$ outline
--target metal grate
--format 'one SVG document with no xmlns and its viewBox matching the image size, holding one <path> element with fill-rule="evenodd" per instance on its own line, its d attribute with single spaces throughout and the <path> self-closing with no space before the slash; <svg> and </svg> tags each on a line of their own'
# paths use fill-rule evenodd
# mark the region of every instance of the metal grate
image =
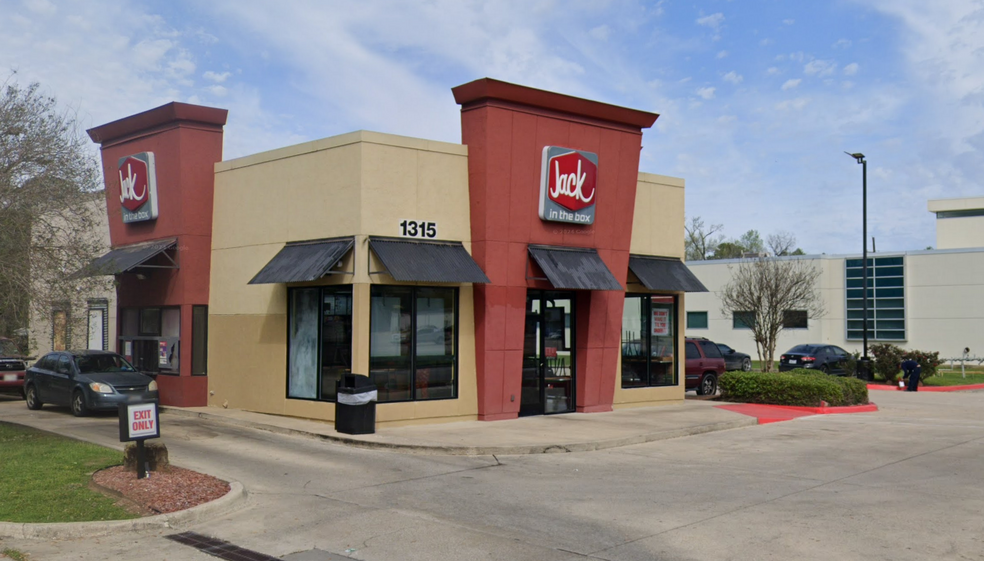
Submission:
<svg viewBox="0 0 984 561">
<path fill-rule="evenodd" d="M 225 541 L 192 532 L 184 532 L 184 533 L 168 535 L 167 539 L 193 547 L 205 553 L 230 561 L 280 561 L 279 558 L 260 553 L 237 546 Z"/>
</svg>

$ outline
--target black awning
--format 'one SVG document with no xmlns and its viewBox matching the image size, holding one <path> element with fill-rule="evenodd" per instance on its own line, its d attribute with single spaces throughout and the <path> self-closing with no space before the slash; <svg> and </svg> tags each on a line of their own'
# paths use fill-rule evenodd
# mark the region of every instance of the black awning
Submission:
<svg viewBox="0 0 984 561">
<path fill-rule="evenodd" d="M 110 251 L 102 256 L 96 259 L 86 267 L 72 275 L 71 278 L 77 278 L 120 274 L 139 267 L 152 268 L 178 268 L 171 259 L 171 264 L 153 266 L 143 265 L 149 260 L 171 248 L 175 247 L 177 242 L 176 238 L 165 239 L 119 247 Z"/>
<path fill-rule="evenodd" d="M 325 276 L 354 246 L 354 237 L 340 238 L 287 243 L 247 284 L 263 284 L 313 281 Z"/>
<path fill-rule="evenodd" d="M 670 258 L 630 255 L 629 268 L 648 290 L 683 292 L 709 292 L 706 288 L 680 259 Z"/>
<path fill-rule="evenodd" d="M 529 245 L 529 252 L 546 275 L 551 284 L 558 289 L 605 290 L 624 290 L 600 257 L 595 249 L 587 248 Z"/>
<path fill-rule="evenodd" d="M 369 237 L 369 247 L 382 263 L 388 274 L 398 281 L 403 282 L 476 283 L 490 283 L 489 279 L 460 242 L 448 241 L 429 241 L 392 238 Z"/>
</svg>

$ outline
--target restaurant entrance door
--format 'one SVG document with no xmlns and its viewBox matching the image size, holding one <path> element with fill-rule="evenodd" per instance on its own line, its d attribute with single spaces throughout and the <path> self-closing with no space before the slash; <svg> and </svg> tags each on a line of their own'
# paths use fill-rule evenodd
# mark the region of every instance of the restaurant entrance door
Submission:
<svg viewBox="0 0 984 561">
<path fill-rule="evenodd" d="M 521 401 L 519 415 L 524 416 L 570 412 L 575 410 L 575 363 L 574 340 L 575 334 L 574 293 L 568 292 L 529 290 L 527 295 Z"/>
</svg>

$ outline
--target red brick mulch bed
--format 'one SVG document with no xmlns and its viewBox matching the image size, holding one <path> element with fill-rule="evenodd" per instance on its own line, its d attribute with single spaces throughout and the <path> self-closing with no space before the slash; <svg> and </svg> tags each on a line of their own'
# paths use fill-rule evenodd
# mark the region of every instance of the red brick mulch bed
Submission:
<svg viewBox="0 0 984 561">
<path fill-rule="evenodd" d="M 173 466 L 168 467 L 161 471 L 149 472 L 149 477 L 138 480 L 134 469 L 126 469 L 122 466 L 115 466 L 93 473 L 92 480 L 96 486 L 109 490 L 111 494 L 121 496 L 132 509 L 144 515 L 167 513 L 184 510 L 220 498 L 229 492 L 230 488 L 229 484 L 212 476 Z"/>
</svg>

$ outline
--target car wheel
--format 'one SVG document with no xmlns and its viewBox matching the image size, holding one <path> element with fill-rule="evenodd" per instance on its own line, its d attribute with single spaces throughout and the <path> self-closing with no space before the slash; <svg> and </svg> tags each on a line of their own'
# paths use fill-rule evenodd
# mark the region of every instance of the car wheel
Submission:
<svg viewBox="0 0 984 561">
<path fill-rule="evenodd" d="M 824 374 L 828 374 L 829 373 L 829 369 L 827 365 L 823 365 L 820 367 L 820 371 Z"/>
<path fill-rule="evenodd" d="M 25 390 L 25 396 L 26 404 L 29 410 L 40 410 L 43 404 L 39 398 L 37 391 L 34 385 L 29 385 Z"/>
<path fill-rule="evenodd" d="M 697 389 L 697 395 L 715 395 L 717 388 L 717 382 L 715 374 L 706 374 L 700 383 Z"/>
<path fill-rule="evenodd" d="M 89 413 L 84 394 L 81 390 L 76 390 L 73 394 L 71 405 L 71 412 L 77 417 L 85 416 Z"/>
<path fill-rule="evenodd" d="M 752 371 L 751 370 L 751 362 L 750 358 L 745 358 L 742 363 L 742 365 L 741 369 L 746 372 Z"/>
</svg>

